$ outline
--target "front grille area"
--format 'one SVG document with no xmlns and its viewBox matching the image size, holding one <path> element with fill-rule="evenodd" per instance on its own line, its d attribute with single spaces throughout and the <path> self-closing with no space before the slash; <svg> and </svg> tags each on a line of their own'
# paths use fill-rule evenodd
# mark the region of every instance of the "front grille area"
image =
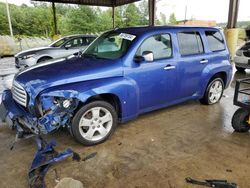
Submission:
<svg viewBox="0 0 250 188">
<path fill-rule="evenodd" d="M 244 51 L 243 54 L 244 56 L 249 57 L 250 57 L 250 51 Z"/>
<path fill-rule="evenodd" d="M 15 81 L 13 82 L 12 91 L 13 99 L 18 103 L 23 106 L 26 107 L 27 103 L 27 94 L 24 88 L 19 84 Z"/>
</svg>

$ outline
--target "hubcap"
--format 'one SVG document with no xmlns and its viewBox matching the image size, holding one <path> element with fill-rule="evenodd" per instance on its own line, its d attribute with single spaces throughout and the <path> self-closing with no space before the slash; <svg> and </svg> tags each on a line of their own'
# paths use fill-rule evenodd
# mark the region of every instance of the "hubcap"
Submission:
<svg viewBox="0 0 250 188">
<path fill-rule="evenodd" d="M 87 140 L 92 141 L 97 141 L 102 139 L 106 136 L 107 136 L 110 131 L 112 127 L 113 122 L 113 118 L 111 114 L 106 108 L 102 107 L 95 107 L 88 110 L 88 111 L 84 113 L 80 120 L 79 125 L 79 129 L 81 136 Z"/>
<path fill-rule="evenodd" d="M 221 82 L 219 81 L 215 81 L 211 86 L 209 92 L 209 99 L 212 104 L 215 103 L 219 101 L 223 91 L 223 86 Z"/>
</svg>

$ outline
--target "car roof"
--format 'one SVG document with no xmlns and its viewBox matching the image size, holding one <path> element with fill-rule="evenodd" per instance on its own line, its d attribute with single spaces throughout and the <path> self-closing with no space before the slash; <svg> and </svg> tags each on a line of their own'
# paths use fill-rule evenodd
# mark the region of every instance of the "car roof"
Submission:
<svg viewBox="0 0 250 188">
<path fill-rule="evenodd" d="M 97 37 L 97 35 L 93 35 L 81 34 L 75 34 L 73 35 L 64 36 L 61 38 L 69 38 L 82 37 Z"/>
<path fill-rule="evenodd" d="M 207 27 L 191 26 L 181 26 L 183 25 L 178 26 L 174 25 L 176 26 L 143 26 L 135 27 L 121 28 L 115 29 L 116 31 L 121 32 L 127 32 L 135 35 L 139 35 L 144 33 L 147 32 L 162 31 L 169 29 L 188 29 L 203 30 L 207 29 L 211 30 L 211 29 L 215 30 L 219 30 L 218 27 Z"/>
</svg>

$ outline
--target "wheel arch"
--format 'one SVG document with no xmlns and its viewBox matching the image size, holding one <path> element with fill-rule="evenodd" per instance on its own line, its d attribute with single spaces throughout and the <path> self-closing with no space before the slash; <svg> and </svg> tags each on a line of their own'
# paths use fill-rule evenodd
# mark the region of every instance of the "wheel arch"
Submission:
<svg viewBox="0 0 250 188">
<path fill-rule="evenodd" d="M 225 87 L 227 84 L 228 79 L 227 81 L 228 77 L 227 79 L 227 73 L 223 71 L 220 72 L 218 72 L 212 76 L 209 80 L 208 84 L 207 85 L 214 79 L 217 78 L 221 78 L 223 80 L 224 84 Z"/>
<path fill-rule="evenodd" d="M 38 63 L 41 59 L 45 58 L 52 59 L 54 58 L 48 55 L 43 55 L 45 56 L 42 56 L 38 58 L 36 63 Z"/>
<path fill-rule="evenodd" d="M 80 102 L 77 109 L 78 110 L 84 105 L 85 105 L 91 102 L 100 100 L 105 101 L 112 105 L 115 109 L 117 112 L 118 118 L 121 119 L 122 117 L 122 107 L 121 102 L 118 96 L 112 93 L 105 93 L 101 94 L 98 94 L 90 97 L 84 102 Z"/>
<path fill-rule="evenodd" d="M 204 97 L 204 96 L 206 92 L 206 90 L 208 86 L 211 82 L 213 79 L 217 78 L 221 78 L 223 81 L 225 89 L 226 88 L 228 81 L 228 76 L 226 72 L 224 71 L 221 71 L 214 73 L 210 76 L 208 78 L 205 82 L 205 84 L 203 86 L 202 92 L 200 96 L 203 97 Z"/>
</svg>

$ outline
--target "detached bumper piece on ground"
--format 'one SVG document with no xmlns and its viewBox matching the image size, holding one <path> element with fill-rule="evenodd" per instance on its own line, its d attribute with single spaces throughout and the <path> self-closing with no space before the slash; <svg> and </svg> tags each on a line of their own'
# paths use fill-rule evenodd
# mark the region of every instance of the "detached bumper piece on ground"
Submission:
<svg viewBox="0 0 250 188">
<path fill-rule="evenodd" d="M 237 184 L 233 183 L 230 183 L 226 180 L 205 180 L 204 182 L 193 179 L 189 177 L 187 179 L 186 177 L 186 182 L 191 184 L 200 185 L 208 187 L 219 188 L 238 188 Z"/>
<path fill-rule="evenodd" d="M 44 182 L 44 178 L 50 166 L 55 163 L 64 160 L 69 157 L 73 157 L 73 152 L 71 149 L 67 149 L 64 151 L 60 153 L 54 150 L 55 145 L 56 147 L 56 142 L 53 140 L 48 143 L 47 143 L 40 137 L 36 137 L 36 142 L 38 149 L 28 174 L 29 178 L 29 184 L 30 188 L 46 188 L 46 186 Z"/>
</svg>

